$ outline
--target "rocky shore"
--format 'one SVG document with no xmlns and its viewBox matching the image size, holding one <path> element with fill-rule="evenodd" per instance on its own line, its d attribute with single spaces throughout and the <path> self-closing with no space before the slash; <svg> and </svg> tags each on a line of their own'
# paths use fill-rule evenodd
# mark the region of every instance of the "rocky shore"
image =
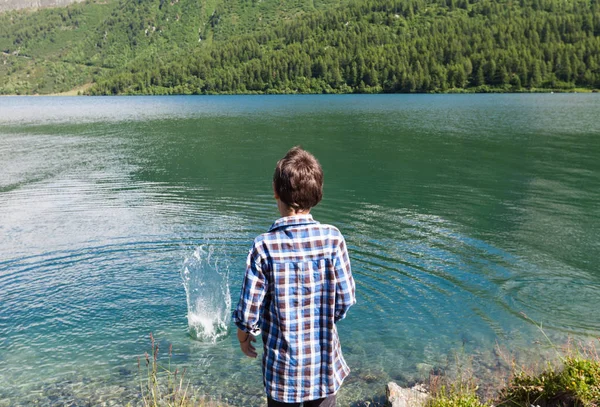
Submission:
<svg viewBox="0 0 600 407">
<path fill-rule="evenodd" d="M 388 407 L 422 407 L 426 404 L 428 397 L 427 389 L 423 385 L 419 384 L 416 385 L 411 388 L 404 388 L 393 382 L 389 382 L 386 387 L 386 395 Z"/>
</svg>

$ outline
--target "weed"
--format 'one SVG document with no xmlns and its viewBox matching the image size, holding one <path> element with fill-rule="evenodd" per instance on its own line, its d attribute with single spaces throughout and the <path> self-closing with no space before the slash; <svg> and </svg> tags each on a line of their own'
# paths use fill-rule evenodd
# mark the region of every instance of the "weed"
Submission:
<svg viewBox="0 0 600 407">
<path fill-rule="evenodd" d="M 466 368 L 464 364 L 462 364 L 457 356 L 457 364 L 458 370 L 457 377 L 453 380 L 441 375 L 430 375 L 429 386 L 430 397 L 429 397 L 425 407 L 483 407 L 488 406 L 481 401 L 477 394 L 478 387 L 470 369 Z"/>
<path fill-rule="evenodd" d="M 186 369 L 180 372 L 179 369 L 171 370 L 172 349 L 172 345 L 169 346 L 168 357 L 166 366 L 159 363 L 159 345 L 150 333 L 151 349 L 150 355 L 146 351 L 144 358 L 147 372 L 143 372 L 141 358 L 138 358 L 138 363 L 139 383 L 142 402 L 144 407 L 211 407 L 226 406 L 224 404 L 209 400 L 205 397 L 200 395 L 191 388 L 189 380 L 185 379 Z"/>
<path fill-rule="evenodd" d="M 548 362 L 546 368 L 539 373 L 514 365 L 515 374 L 505 387 L 500 390 L 498 405 L 508 407 L 528 407 L 532 406 L 545 407 L 600 407 L 600 358 L 594 343 L 587 344 L 569 342 L 562 350 L 556 347 L 545 334 L 540 324 L 539 329 L 557 353 L 559 362 L 553 363 Z"/>
</svg>

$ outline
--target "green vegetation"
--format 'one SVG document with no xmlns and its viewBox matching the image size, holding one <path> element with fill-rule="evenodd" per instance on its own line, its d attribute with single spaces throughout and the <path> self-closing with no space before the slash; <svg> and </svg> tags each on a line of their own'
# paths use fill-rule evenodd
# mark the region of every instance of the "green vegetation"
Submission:
<svg viewBox="0 0 600 407">
<path fill-rule="evenodd" d="M 600 89 L 600 0 L 355 0 L 334 2 L 330 0 L 121 0 L 106 4 L 90 2 L 61 9 L 0 14 L 0 49 L 4 51 L 0 65 L 0 93 L 46 93 L 63 91 L 92 81 L 91 94 L 299 93 L 477 92 L 559 90 L 559 91 Z"/>
<path fill-rule="evenodd" d="M 455 359 L 456 367 L 456 377 L 452 378 L 448 376 L 436 374 L 430 374 L 428 386 L 429 396 L 424 407 L 490 407 L 493 405 L 481 401 L 481 399 L 477 392 L 478 386 L 470 368 L 472 362 L 464 363 L 464 354 L 457 354 Z"/>
<path fill-rule="evenodd" d="M 138 370 L 140 382 L 140 391 L 142 402 L 145 407 L 216 407 L 220 406 L 227 407 L 226 404 L 209 400 L 205 397 L 197 394 L 197 392 L 190 387 L 189 382 L 185 378 L 185 370 L 180 373 L 178 369 L 171 371 L 171 364 L 172 348 L 169 347 L 168 361 L 166 366 L 159 364 L 159 346 L 156 342 L 152 334 L 150 334 L 151 346 L 151 354 L 146 353 L 145 358 L 146 372 L 142 372 L 142 362 L 138 358 Z"/>
<path fill-rule="evenodd" d="M 88 0 L 84 3 L 74 4 L 64 8 L 46 9 L 35 11 L 13 11 L 0 14 L 0 94 L 44 94 L 62 92 L 96 81 L 99 77 L 118 77 L 121 70 L 128 64 L 150 67 L 187 54 L 195 49 L 208 47 L 215 41 L 223 41 L 266 27 L 273 22 L 292 18 L 315 9 L 332 7 L 334 0 L 281 0 L 274 2 L 239 0 L 134 0 Z"/>
<path fill-rule="evenodd" d="M 551 406 L 572 406 L 597 407 L 600 403 L 600 359 L 582 355 L 576 355 L 564 358 L 562 367 L 558 368 L 550 366 L 540 374 L 535 374 L 524 372 L 520 372 L 512 379 L 507 387 L 501 391 L 500 397 L 502 401 L 500 405 L 508 407 L 528 407 L 532 405 Z"/>
<path fill-rule="evenodd" d="M 458 374 L 452 379 L 446 376 L 430 375 L 429 390 L 430 395 L 424 407 L 529 407 L 533 406 L 550 407 L 600 407 L 600 357 L 593 343 L 588 346 L 569 347 L 563 352 L 558 352 L 558 362 L 554 364 L 549 362 L 541 372 L 513 364 L 511 377 L 492 400 L 485 400 L 480 397 L 477 384 L 469 370 L 457 359 Z M 168 361 L 164 366 L 159 363 L 159 347 L 150 333 L 152 352 L 145 355 L 146 372 L 142 371 L 142 361 L 138 360 L 140 394 L 144 405 L 150 407 L 166 406 L 171 407 L 208 407 L 227 406 L 226 404 L 209 400 L 193 389 L 185 379 L 185 371 L 171 370 L 171 348 L 169 348 Z"/>
<path fill-rule="evenodd" d="M 512 364 L 512 373 L 505 386 L 498 390 L 497 395 L 490 400 L 483 401 L 478 394 L 478 388 L 472 376 L 462 374 L 456 379 L 450 380 L 445 377 L 436 376 L 430 385 L 431 396 L 428 401 L 426 407 L 481 407 L 494 405 L 501 407 L 529 407 L 533 406 L 550 407 L 600 407 L 600 358 L 594 345 L 580 346 L 574 349 L 571 345 L 563 352 L 557 350 L 558 359 L 556 363 L 546 362 L 546 368 L 539 370 Z"/>
<path fill-rule="evenodd" d="M 103 22 L 106 15 L 114 5 L 97 3 L 73 4 L 66 8 L 42 10 L 36 12 L 24 11 L 14 11 L 0 15 L 0 79 L 0 94 L 43 94 L 66 91 L 92 81 L 93 77 L 105 71 L 103 66 L 75 58 L 73 50 L 80 46 L 92 30 Z"/>
<path fill-rule="evenodd" d="M 439 394 L 431 399 L 427 404 L 426 407 L 484 407 L 487 405 L 482 403 L 474 392 L 459 392 L 456 390 L 445 390 L 445 393 Z"/>
<path fill-rule="evenodd" d="M 222 93 L 261 93 L 440 92 L 464 90 L 489 91 L 516 91 L 541 88 L 568 89 L 575 87 L 600 88 L 600 7 L 587 1 L 568 2 L 547 0 L 543 8 L 535 1 L 509 2 L 482 0 L 472 4 L 442 0 L 357 0 L 345 7 L 311 14 L 292 22 L 283 22 L 274 28 L 175 57 L 163 59 L 150 67 L 130 62 L 124 70 L 99 81 L 92 90 L 93 94 Z"/>
<path fill-rule="evenodd" d="M 472 379 L 465 379 L 461 378 L 453 382 L 447 383 L 431 389 L 431 396 L 428 400 L 425 407 L 485 407 L 489 405 L 481 402 L 480 399 L 476 393 L 477 388 Z"/>
</svg>

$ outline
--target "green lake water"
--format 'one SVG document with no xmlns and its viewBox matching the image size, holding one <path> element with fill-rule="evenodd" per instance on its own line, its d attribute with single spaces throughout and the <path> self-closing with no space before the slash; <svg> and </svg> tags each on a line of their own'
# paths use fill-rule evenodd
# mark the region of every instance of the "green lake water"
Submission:
<svg viewBox="0 0 600 407">
<path fill-rule="evenodd" d="M 137 358 L 150 349 L 149 332 L 154 334 L 164 355 L 173 344 L 173 365 L 185 369 L 194 388 L 239 406 L 261 406 L 264 402 L 259 361 L 245 358 L 239 350 L 231 322 L 224 318 L 237 303 L 246 255 L 254 236 L 266 230 L 278 215 L 270 184 L 275 164 L 291 146 L 299 144 L 316 155 L 325 171 L 324 201 L 311 212 L 318 221 L 335 224 L 347 238 L 359 300 L 338 327 L 345 357 L 353 372 L 339 394 L 340 406 L 359 406 L 364 400 L 377 401 L 390 379 L 407 386 L 426 377 L 431 369 L 452 371 L 457 356 L 468 359 L 477 376 L 485 380 L 503 368 L 497 345 L 520 360 L 547 358 L 553 352 L 536 324 L 559 346 L 571 339 L 587 341 L 600 336 L 600 94 L 525 95 L 233 96 L 79 98 L 11 97 L 0 100 L 0 405 L 120 405 L 136 400 Z M 192 338 L 189 325 L 214 321 L 219 315 L 231 333 L 213 343 Z M 191 299 L 199 308 L 189 309 L 182 274 Z"/>
</svg>

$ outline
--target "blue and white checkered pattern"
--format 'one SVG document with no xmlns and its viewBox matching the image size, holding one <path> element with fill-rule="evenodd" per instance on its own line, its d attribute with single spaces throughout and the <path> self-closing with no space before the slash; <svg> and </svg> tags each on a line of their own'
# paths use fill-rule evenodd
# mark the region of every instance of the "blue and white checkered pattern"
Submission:
<svg viewBox="0 0 600 407">
<path fill-rule="evenodd" d="M 257 335 L 261 332 L 264 345 L 263 364 L 264 383 L 267 395 L 274 400 L 287 403 L 296 403 L 318 399 L 336 393 L 350 371 L 343 358 L 335 323 L 344 318 L 349 307 L 355 303 L 355 286 L 351 271 L 345 240 L 337 228 L 314 221 L 311 215 L 298 215 L 278 219 L 267 232 L 257 237 L 249 254 L 239 303 L 233 314 L 234 323 L 242 330 Z"/>
</svg>

